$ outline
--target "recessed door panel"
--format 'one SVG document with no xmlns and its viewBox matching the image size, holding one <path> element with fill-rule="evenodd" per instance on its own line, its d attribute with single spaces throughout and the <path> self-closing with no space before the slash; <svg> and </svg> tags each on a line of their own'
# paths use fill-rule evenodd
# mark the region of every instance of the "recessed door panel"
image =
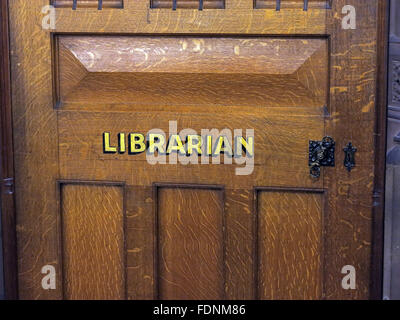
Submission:
<svg viewBox="0 0 400 320">
<path fill-rule="evenodd" d="M 322 287 L 323 281 L 323 255 L 324 197 L 322 193 L 299 190 L 271 190 L 257 190 L 257 229 L 258 267 L 257 273 L 259 299 L 269 299 L 267 300 L 288 299 L 304 300 L 309 299 L 321 299 L 323 291 Z"/>
<path fill-rule="evenodd" d="M 223 188 L 213 189 L 212 186 L 200 188 L 195 186 L 183 188 L 165 185 L 157 187 L 157 228 L 156 232 L 157 244 L 158 298 L 175 300 L 188 299 L 225 299 L 225 229 L 224 202 Z"/>
<path fill-rule="evenodd" d="M 64 298 L 69 299 L 125 299 L 125 268 L 124 195 L 122 186 L 94 184 L 79 184 L 60 183 L 61 244 L 63 260 L 63 276 Z"/>
</svg>

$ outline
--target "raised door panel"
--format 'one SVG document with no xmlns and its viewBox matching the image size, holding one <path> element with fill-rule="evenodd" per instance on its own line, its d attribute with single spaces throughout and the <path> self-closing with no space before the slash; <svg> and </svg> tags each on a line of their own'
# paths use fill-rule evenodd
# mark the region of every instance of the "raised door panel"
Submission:
<svg viewBox="0 0 400 320">
<path fill-rule="evenodd" d="M 127 181 L 131 185 L 150 185 L 155 182 L 214 184 L 224 184 L 234 189 L 258 186 L 290 185 L 308 187 L 321 187 L 323 181 L 310 178 L 308 164 L 308 141 L 322 139 L 325 129 L 324 118 L 327 112 L 328 68 L 328 44 L 325 38 L 270 38 L 197 37 L 73 36 L 58 36 L 57 41 L 57 97 L 60 161 L 60 169 L 64 178 L 75 179 Z M 257 146 L 257 154 L 251 159 L 250 175 L 244 177 L 236 174 L 236 169 L 242 166 L 234 164 L 223 166 L 202 164 L 174 167 L 166 165 L 155 166 L 149 163 L 147 152 L 130 152 L 129 137 L 132 132 L 145 134 L 156 128 L 163 131 L 167 136 L 186 128 L 194 129 L 197 133 L 215 128 L 221 132 L 226 129 L 232 133 L 238 129 L 246 137 L 248 129 L 254 130 Z M 109 144 L 120 147 L 119 135 L 124 134 L 123 150 L 105 154 L 103 148 L 105 131 L 109 137 Z M 128 177 L 126 172 L 136 172 Z M 83 138 L 85 143 L 76 143 Z M 185 140 L 183 132 L 180 139 Z"/>
</svg>

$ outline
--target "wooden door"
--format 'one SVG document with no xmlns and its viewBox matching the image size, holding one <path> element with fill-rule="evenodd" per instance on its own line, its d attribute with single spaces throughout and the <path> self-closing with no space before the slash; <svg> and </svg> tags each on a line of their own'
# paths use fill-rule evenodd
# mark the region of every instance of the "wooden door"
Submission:
<svg viewBox="0 0 400 320">
<path fill-rule="evenodd" d="M 371 294 L 370 282 L 374 280 L 371 265 L 373 243 L 374 131 L 376 104 L 378 1 L 370 0 L 299 1 L 233 0 L 204 1 L 202 11 L 196 1 L 178 1 L 175 11 L 173 1 L 128 0 L 104 1 L 100 11 L 97 1 L 77 1 L 76 11 L 73 1 L 54 1 L 56 21 L 53 30 L 42 29 L 42 19 L 50 19 L 51 11 L 42 10 L 49 0 L 13 0 L 9 2 L 16 202 L 17 218 L 19 297 L 25 299 L 298 299 L 368 298 Z M 220 133 L 212 142 L 210 159 L 220 158 L 221 164 L 183 163 L 178 153 L 188 148 L 188 128 L 200 133 L 202 129 L 217 129 Z M 310 176 L 310 141 L 321 141 L 326 136 L 335 140 L 335 167 L 321 167 L 319 178 Z M 166 151 L 166 163 L 152 164 L 142 146 L 152 147 L 149 131 L 157 129 L 166 133 L 166 147 L 173 139 L 178 154 Z M 248 163 L 239 165 L 235 156 L 246 154 L 240 149 L 233 157 L 222 159 L 236 140 L 217 139 L 242 129 L 239 141 L 248 155 Z M 356 288 L 348 291 L 342 287 L 342 267 L 355 266 Z M 56 269 L 56 288 L 44 290 L 42 267 L 51 265 Z M 347 4 L 356 9 L 356 29 L 343 29 L 342 20 L 348 12 L 341 10 Z M 356 148 L 356 165 L 350 172 L 344 167 L 345 154 L 343 150 L 351 142 Z M 237 173 L 248 164 L 251 171 Z"/>
</svg>

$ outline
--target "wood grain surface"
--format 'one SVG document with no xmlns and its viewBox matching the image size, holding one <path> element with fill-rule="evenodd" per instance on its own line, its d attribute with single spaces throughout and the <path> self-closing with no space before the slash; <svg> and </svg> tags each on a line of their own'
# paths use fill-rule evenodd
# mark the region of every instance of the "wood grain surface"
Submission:
<svg viewBox="0 0 400 320">
<path fill-rule="evenodd" d="M 326 221 L 325 253 L 325 286 L 327 299 L 368 299 L 370 295 L 370 281 L 374 281 L 371 277 L 371 255 L 373 195 L 375 141 L 374 126 L 377 104 L 376 98 L 377 74 L 377 39 L 378 7 L 379 1 L 357 1 L 353 3 L 356 7 L 358 19 L 357 29 L 345 33 L 340 23 L 333 23 L 329 25 L 329 31 L 332 35 L 331 42 L 330 108 L 332 120 L 326 122 L 326 130 L 329 135 L 335 135 L 337 145 L 344 146 L 350 141 L 358 147 L 359 152 L 365 152 L 363 156 L 357 154 L 356 159 L 365 161 L 365 165 L 359 166 L 350 173 L 343 169 L 344 152 L 338 152 L 337 156 L 338 166 L 325 174 L 325 186 L 329 186 L 330 190 L 327 198 L 329 217 Z M 357 271 L 357 290 L 343 290 L 341 282 L 337 280 L 337 273 L 344 265 L 353 265 Z M 332 1 L 333 9 L 328 11 L 328 20 L 336 21 L 333 13 L 338 12 L 349 3 L 344 0 Z"/>
<path fill-rule="evenodd" d="M 91 299 L 125 299 L 125 262 L 123 188 L 115 186 L 61 184 L 61 216 L 64 289 L 64 298 L 74 300 Z"/>
<path fill-rule="evenodd" d="M 59 97 L 62 103 L 120 103 L 158 105 L 212 105 L 224 105 L 275 106 L 326 105 L 327 85 L 327 52 L 328 48 L 326 39 L 245 38 L 165 37 L 91 37 L 62 36 L 57 38 L 58 44 Z M 123 93 L 116 98 L 116 91 Z M 279 94 L 284 91 L 285 95 Z"/>
<path fill-rule="evenodd" d="M 344 0 L 333 1 L 331 10 L 321 6 L 326 1 L 310 1 L 308 11 L 302 11 L 301 1 L 282 2 L 282 9 L 253 9 L 253 1 L 225 0 L 225 9 L 200 11 L 196 9 L 150 9 L 148 0 L 125 0 L 123 8 L 102 10 L 94 8 L 57 8 L 56 29 L 50 33 L 41 28 L 42 8 L 49 1 L 39 0 L 29 4 L 23 0 L 10 1 L 10 34 L 13 124 L 16 191 L 19 296 L 23 299 L 61 299 L 66 285 L 67 297 L 151 299 L 160 294 L 162 298 L 207 298 L 248 299 L 256 298 L 365 299 L 371 297 L 370 284 L 376 279 L 371 270 L 375 155 L 375 133 L 377 74 L 378 0 L 351 0 L 357 11 L 357 30 L 343 30 L 341 22 Z M 109 131 L 113 139 L 120 132 L 145 132 L 155 127 L 168 132 L 168 120 L 176 120 L 180 128 L 254 128 L 256 133 L 255 167 L 252 176 L 238 177 L 232 165 L 148 165 L 143 155 L 104 155 L 101 148 L 102 132 Z M 320 179 L 309 178 L 308 141 L 320 139 L 325 135 L 334 137 L 337 147 L 335 168 L 324 168 Z M 122 229 L 122 187 L 85 185 L 84 181 L 121 181 L 126 184 L 126 234 Z M 341 286 L 341 268 L 351 264 L 357 269 L 357 289 L 346 291 Z M 358 148 L 356 168 L 349 174 L 343 166 L 343 147 L 350 141 Z M 50 264 L 57 269 L 57 290 L 43 290 L 41 268 Z M 74 272 L 87 257 L 93 262 L 92 271 L 77 277 Z M 66 251 L 60 249 L 60 210 L 68 217 L 62 237 L 67 244 Z M 55 185 L 58 180 L 76 181 L 63 187 L 61 209 Z M 201 185 L 223 185 L 225 197 L 221 200 L 221 190 L 200 188 Z M 259 192 L 258 201 L 254 203 L 257 188 L 284 188 Z M 170 185 L 154 193 L 154 184 Z M 154 250 L 159 239 L 163 251 Z M 259 224 L 255 230 L 257 204 Z M 147 54 L 137 54 L 131 49 L 138 49 Z M 291 193 L 283 191 L 294 188 L 299 192 Z M 198 245 L 201 255 L 194 254 Z"/>
<path fill-rule="evenodd" d="M 288 39 L 282 38 L 266 38 L 192 37 L 177 36 L 173 37 L 114 36 L 59 36 L 59 44 L 71 52 L 74 57 L 85 67 L 88 72 L 99 72 L 103 73 L 116 72 L 124 72 L 133 73 L 137 72 L 174 73 L 211 73 L 224 74 L 228 73 L 241 74 L 292 74 L 308 59 L 317 51 L 327 49 L 325 39 L 293 38 Z M 326 57 L 321 63 L 327 64 Z"/>
<path fill-rule="evenodd" d="M 175 10 L 167 9 L 149 9 L 149 0 L 125 0 L 123 9 L 98 10 L 81 8 L 76 10 L 70 8 L 58 8 L 55 33 L 97 33 L 144 34 L 229 34 L 236 35 L 245 34 L 258 35 L 262 34 L 277 35 L 308 35 L 312 34 L 319 35 L 327 34 L 327 15 L 329 10 L 319 8 L 305 11 L 298 7 L 277 11 L 273 8 L 268 10 L 253 8 L 253 1 L 243 0 L 225 0 L 225 9 L 217 10 L 179 9 Z"/>
<path fill-rule="evenodd" d="M 49 33 L 42 32 L 41 25 L 34 20 L 40 16 L 41 8 L 50 2 L 40 0 L 33 3 L 18 1 L 9 1 L 10 27 L 10 51 L 12 83 L 13 133 L 15 144 L 14 153 L 16 182 L 15 186 L 17 218 L 17 246 L 19 282 L 19 299 L 62 299 L 61 270 L 61 263 L 58 245 L 58 210 L 56 186 L 58 175 L 57 126 L 57 116 L 52 107 L 53 103 L 52 80 L 52 52 Z M 57 276 L 56 290 L 43 290 L 41 283 L 43 275 L 41 271 L 44 265 L 51 265 L 55 267 Z"/>
<path fill-rule="evenodd" d="M 285 186 L 314 187 L 319 188 L 323 186 L 323 180 L 310 178 L 308 163 L 308 141 L 324 136 L 324 121 L 322 107 L 317 115 L 304 113 L 298 116 L 290 116 L 281 109 L 267 108 L 263 111 L 254 109 L 247 114 L 242 112 L 237 108 L 233 108 L 230 113 L 224 111 L 214 112 L 211 119 L 208 112 L 195 112 L 163 111 L 164 117 L 159 117 L 157 111 L 137 112 L 97 112 L 59 111 L 60 173 L 69 179 L 108 180 L 127 181 L 128 184 L 142 186 L 150 185 L 154 182 L 165 182 L 205 184 L 225 184 L 228 188 L 251 189 L 255 186 Z M 234 169 L 245 166 L 233 163 L 224 165 L 225 161 L 221 156 L 221 164 L 192 164 L 184 165 L 180 163 L 176 164 L 154 165 L 148 163 L 146 153 L 132 155 L 126 154 L 103 154 L 102 133 L 106 131 L 112 133 L 112 143 L 116 144 L 117 132 L 140 132 L 146 135 L 149 128 L 159 128 L 169 135 L 169 120 L 177 122 L 179 132 L 184 128 L 191 128 L 200 133 L 201 129 L 224 128 L 230 129 L 243 128 L 243 135 L 248 127 L 255 130 L 255 141 L 254 172 L 247 176 L 237 176 Z M 168 156 L 166 160 L 169 164 L 172 157 Z"/>
<path fill-rule="evenodd" d="M 310 193 L 277 191 L 258 191 L 257 195 L 258 243 L 258 297 L 262 299 L 275 300 L 282 299 L 286 300 L 291 299 L 299 300 L 321 299 L 323 295 L 322 291 L 323 275 L 322 263 L 323 255 L 323 195 Z"/>
<path fill-rule="evenodd" d="M 225 295 L 225 226 L 223 190 L 216 190 L 160 187 L 157 190 L 157 245 L 158 255 L 157 259 L 158 277 L 158 299 L 164 299 L 181 300 L 224 299 Z"/>
</svg>

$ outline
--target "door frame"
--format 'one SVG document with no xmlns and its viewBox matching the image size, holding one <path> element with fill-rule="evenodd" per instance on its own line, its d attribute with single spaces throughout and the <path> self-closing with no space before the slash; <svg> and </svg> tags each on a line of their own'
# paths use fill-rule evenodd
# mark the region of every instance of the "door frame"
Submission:
<svg viewBox="0 0 400 320">
<path fill-rule="evenodd" d="M 1 189 L 0 198 L 2 227 L 5 295 L 6 299 L 18 299 L 18 271 L 16 237 L 16 219 L 14 185 L 14 171 L 13 138 L 11 95 L 9 38 L 8 17 L 8 0 L 1 0 L 0 9 L 0 140 L 0 183 Z M 379 0 L 378 25 L 377 83 L 375 127 L 375 172 L 373 200 L 373 218 L 370 293 L 370 299 L 382 299 L 383 273 L 383 249 L 384 231 L 383 227 L 384 215 L 384 204 L 386 148 L 386 128 L 387 114 L 386 110 L 387 92 L 387 71 L 389 7 L 389 0 Z"/>
<path fill-rule="evenodd" d="M 17 257 L 16 236 L 16 219 L 14 191 L 14 169 L 13 146 L 12 120 L 10 68 L 9 49 L 8 7 L 8 0 L 2 0 L 0 6 L 0 192 L 0 204 L 1 222 L 2 228 L 1 232 L 3 243 L 3 261 L 0 261 L 4 266 L 4 286 L 6 299 L 18 299 Z"/>
<path fill-rule="evenodd" d="M 375 158 L 373 204 L 372 244 L 371 263 L 370 294 L 370 298 L 374 300 L 381 300 L 383 297 L 383 274 L 384 230 L 385 187 L 386 161 L 386 152 L 387 134 L 386 130 L 387 124 L 387 81 L 387 73 L 389 26 L 389 4 L 390 0 L 379 0 L 378 24 L 377 37 L 378 37 L 377 60 L 376 112 L 375 121 Z"/>
</svg>

